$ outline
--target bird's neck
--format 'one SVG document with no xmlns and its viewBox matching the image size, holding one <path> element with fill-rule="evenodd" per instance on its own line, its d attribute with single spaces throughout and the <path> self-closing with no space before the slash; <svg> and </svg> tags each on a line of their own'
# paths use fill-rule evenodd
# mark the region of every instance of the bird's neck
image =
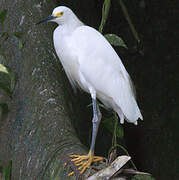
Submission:
<svg viewBox="0 0 179 180">
<path fill-rule="evenodd" d="M 78 27 L 84 25 L 74 14 L 72 17 L 67 20 L 66 21 L 65 23 L 61 25 L 62 27 L 63 28 L 67 31 L 72 32 Z"/>
</svg>

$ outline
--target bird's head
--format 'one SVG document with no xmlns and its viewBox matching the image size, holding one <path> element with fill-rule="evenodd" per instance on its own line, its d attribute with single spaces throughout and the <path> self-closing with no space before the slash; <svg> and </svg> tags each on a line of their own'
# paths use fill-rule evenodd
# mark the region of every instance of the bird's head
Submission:
<svg viewBox="0 0 179 180">
<path fill-rule="evenodd" d="M 62 24 L 67 23 L 70 21 L 74 19 L 78 19 L 77 18 L 73 12 L 72 11 L 72 10 L 67 7 L 63 6 L 58 6 L 60 7 L 56 7 L 53 11 L 51 15 L 44 19 L 38 22 L 37 24 L 39 24 L 50 21 L 55 22 L 60 25 L 64 25 Z"/>
</svg>

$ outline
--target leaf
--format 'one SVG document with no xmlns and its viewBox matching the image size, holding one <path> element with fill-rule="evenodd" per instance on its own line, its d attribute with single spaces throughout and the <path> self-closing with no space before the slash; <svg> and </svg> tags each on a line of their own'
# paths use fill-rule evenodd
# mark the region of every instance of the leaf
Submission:
<svg viewBox="0 0 179 180">
<path fill-rule="evenodd" d="M 23 34 L 22 32 L 15 32 L 13 33 L 17 38 L 21 38 Z"/>
<path fill-rule="evenodd" d="M 12 161 L 9 161 L 8 166 L 4 171 L 3 174 L 3 180 L 11 180 L 11 176 L 12 166 Z"/>
<path fill-rule="evenodd" d="M 106 34 L 104 35 L 107 40 L 108 40 L 111 45 L 124 47 L 124 48 L 128 49 L 127 45 L 125 43 L 122 39 L 123 38 L 121 38 L 114 34 Z"/>
<path fill-rule="evenodd" d="M 124 130 L 121 124 L 118 124 L 116 132 L 116 135 L 117 137 L 122 139 L 124 136 Z"/>
<path fill-rule="evenodd" d="M 102 11 L 102 19 L 99 27 L 99 31 L 102 33 L 104 25 L 105 25 L 108 15 L 110 7 L 111 1 L 112 0 L 104 0 Z"/>
<path fill-rule="evenodd" d="M 7 13 L 7 9 L 5 9 L 1 12 L 0 13 L 0 21 L 3 26 Z"/>
<path fill-rule="evenodd" d="M 2 55 L 0 55 L 0 63 L 5 63 L 6 61 L 5 57 Z"/>
<path fill-rule="evenodd" d="M 15 85 L 15 77 L 14 73 L 10 70 L 11 69 L 7 67 L 2 64 L 0 64 L 0 88 L 3 90 L 11 97 L 13 89 L 14 89 Z"/>
<path fill-rule="evenodd" d="M 4 118 L 4 116 L 5 118 L 8 112 L 9 112 L 8 105 L 5 103 L 0 103 L 1 113 L 2 111 L 0 119 L 3 120 Z M 0 172 L 1 172 L 1 171 L 0 170 Z"/>
<path fill-rule="evenodd" d="M 1 38 L 4 38 L 4 40 L 7 40 L 9 37 L 10 36 L 8 32 L 2 32 L 1 34 Z"/>
<path fill-rule="evenodd" d="M 114 131 L 114 122 L 113 118 L 108 118 L 110 119 L 104 119 L 106 120 L 102 121 L 105 128 L 108 129 L 112 134 Z M 116 135 L 117 137 L 122 139 L 124 136 L 124 131 L 123 127 L 119 124 L 118 125 L 116 128 Z"/>
<path fill-rule="evenodd" d="M 8 74 L 8 71 L 6 67 L 2 64 L 0 64 L 0 72 L 3 72 Z"/>
<path fill-rule="evenodd" d="M 133 176 L 131 180 L 155 180 L 155 178 L 149 175 L 137 175 Z"/>
<path fill-rule="evenodd" d="M 143 175 L 147 175 L 147 177 L 152 175 L 151 174 L 146 172 L 142 172 L 131 168 L 129 169 L 123 169 L 123 173 L 128 174 L 132 174 Z"/>
<path fill-rule="evenodd" d="M 19 40 L 18 43 L 18 47 L 20 50 L 24 47 L 23 46 L 22 40 Z"/>
</svg>

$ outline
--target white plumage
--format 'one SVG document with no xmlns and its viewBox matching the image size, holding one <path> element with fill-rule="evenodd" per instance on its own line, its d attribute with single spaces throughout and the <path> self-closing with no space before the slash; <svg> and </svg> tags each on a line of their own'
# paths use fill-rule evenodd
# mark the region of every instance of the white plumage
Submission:
<svg viewBox="0 0 179 180">
<path fill-rule="evenodd" d="M 93 92 L 95 96 L 108 107 L 112 108 L 113 110 L 117 112 L 120 118 L 120 122 L 124 123 L 124 118 L 129 122 L 137 124 L 138 118 L 143 119 L 135 99 L 134 91 L 132 87 L 132 83 L 130 77 L 122 63 L 120 58 L 109 43 L 104 37 L 103 35 L 93 28 L 85 25 L 81 22 L 69 8 L 61 6 L 54 9 L 52 14 L 54 15 L 59 12 L 63 12 L 63 15 L 59 18 L 52 20 L 58 23 L 59 25 L 55 30 L 53 36 L 55 49 L 58 56 L 73 87 L 79 86 L 81 88 L 85 91 L 89 93 Z"/>
</svg>

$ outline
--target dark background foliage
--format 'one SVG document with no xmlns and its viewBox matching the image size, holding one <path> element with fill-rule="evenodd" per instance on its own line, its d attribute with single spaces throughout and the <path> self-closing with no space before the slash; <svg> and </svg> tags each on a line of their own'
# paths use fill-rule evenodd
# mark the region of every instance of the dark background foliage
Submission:
<svg viewBox="0 0 179 180">
<path fill-rule="evenodd" d="M 129 49 L 114 47 L 122 59 L 135 84 L 138 102 L 144 117 L 144 122 L 139 122 L 138 128 L 129 124 L 125 124 L 125 142 L 130 153 L 138 169 L 152 173 L 156 179 L 178 179 L 179 177 L 178 171 L 179 167 L 178 156 L 179 158 L 179 148 L 178 144 L 179 138 L 179 125 L 178 121 L 179 117 L 179 75 L 178 34 L 178 25 L 177 21 L 178 15 L 177 11 L 179 5 L 176 0 L 174 1 L 147 1 L 143 0 L 139 1 L 134 0 L 124 1 L 134 25 L 141 39 L 142 45 L 138 47 L 127 22 L 117 0 L 116 1 L 112 1 L 112 3 L 107 22 L 104 28 L 104 33 L 114 33 L 120 36 L 127 44 Z M 86 2 L 74 2 L 64 2 L 64 4 L 73 8 L 83 22 L 98 29 L 100 23 L 101 11 L 103 1 L 91 1 L 86 6 Z M 104 149 L 108 150 L 111 142 L 105 142 L 111 138 L 108 132 L 102 127 L 101 127 L 97 141 L 97 152 L 103 151 L 101 152 L 104 153 Z M 82 98 L 78 96 L 78 101 L 83 100 L 84 104 L 79 109 L 84 109 L 85 113 L 90 111 L 84 108 L 86 103 L 91 101 L 84 100 L 84 94 Z M 78 130 L 86 137 L 89 135 L 86 130 L 85 132 Z M 90 126 L 89 122 L 85 124 L 86 129 Z M 85 15 L 90 13 L 90 16 Z M 82 126 L 85 125 L 81 122 Z"/>
</svg>

